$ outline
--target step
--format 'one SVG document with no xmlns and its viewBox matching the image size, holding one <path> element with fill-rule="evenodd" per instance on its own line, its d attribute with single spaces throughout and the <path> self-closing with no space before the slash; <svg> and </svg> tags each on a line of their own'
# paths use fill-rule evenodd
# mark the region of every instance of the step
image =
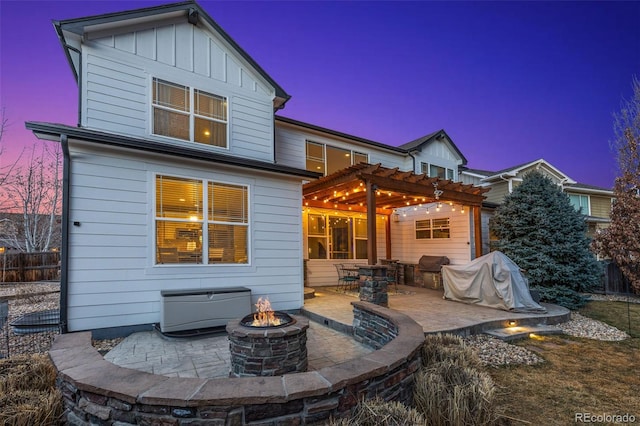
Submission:
<svg viewBox="0 0 640 426">
<path fill-rule="evenodd" d="M 310 287 L 304 287 L 304 297 L 305 301 L 307 299 L 314 298 L 315 296 L 315 289 L 314 289 Z"/>
<path fill-rule="evenodd" d="M 558 327 L 551 325 L 542 324 L 538 325 L 529 325 L 517 326 L 488 330 L 483 333 L 495 337 L 504 341 L 508 341 L 530 337 L 531 334 L 540 335 L 550 335 L 563 334 L 563 330 Z"/>
</svg>

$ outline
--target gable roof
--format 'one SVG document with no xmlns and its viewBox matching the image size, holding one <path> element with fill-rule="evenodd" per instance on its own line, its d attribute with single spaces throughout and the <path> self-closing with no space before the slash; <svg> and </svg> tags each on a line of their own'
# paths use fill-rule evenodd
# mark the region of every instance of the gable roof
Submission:
<svg viewBox="0 0 640 426">
<path fill-rule="evenodd" d="M 418 151 L 422 150 L 423 146 L 427 145 L 437 140 L 444 140 L 456 153 L 462 161 L 463 166 L 467 164 L 467 159 L 462 153 L 449 136 L 443 129 L 437 131 L 401 145 L 399 147 L 409 152 L 414 151 Z"/>
<path fill-rule="evenodd" d="M 206 24 L 217 33 L 265 80 L 274 87 L 276 96 L 279 100 L 278 108 L 282 107 L 291 97 L 285 90 L 272 79 L 261 66 L 228 35 L 206 12 L 197 2 L 191 0 L 182 2 L 118 12 L 57 21 L 53 20 L 53 24 L 68 61 L 78 82 L 79 65 L 72 56 L 72 52 L 77 53 L 79 47 L 75 47 L 71 44 L 69 39 L 72 34 L 81 37 L 89 32 L 116 29 L 128 25 L 140 24 L 166 18 L 182 18 L 195 25 L 202 23 Z"/>
<path fill-rule="evenodd" d="M 612 194 L 612 189 L 580 183 L 572 179 L 567 175 L 542 158 L 537 160 L 524 163 L 497 171 L 492 171 L 480 169 L 466 168 L 462 169 L 460 172 L 481 177 L 483 181 L 488 182 L 499 179 L 505 175 L 512 177 L 516 176 L 521 171 L 534 166 L 543 165 L 557 173 L 560 178 L 565 178 L 566 180 L 563 184 L 564 188 L 585 192 L 602 192 L 608 194 Z"/>
<path fill-rule="evenodd" d="M 491 172 L 492 171 L 484 171 L 477 169 L 467 169 L 474 171 L 470 173 L 480 174 L 486 177 L 482 180 L 489 182 L 493 180 L 501 179 L 505 175 L 512 177 L 516 176 L 517 174 L 526 169 L 533 167 L 538 167 L 543 166 L 551 170 L 557 174 L 560 179 L 564 179 L 567 184 L 575 184 L 577 182 L 561 171 L 543 159 L 536 160 L 514 166 L 500 170 Z"/>
</svg>

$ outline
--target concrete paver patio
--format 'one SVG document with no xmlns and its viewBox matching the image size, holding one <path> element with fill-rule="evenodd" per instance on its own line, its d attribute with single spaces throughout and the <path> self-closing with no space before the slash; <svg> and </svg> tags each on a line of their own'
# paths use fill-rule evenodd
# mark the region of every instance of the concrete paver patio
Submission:
<svg viewBox="0 0 640 426">
<path fill-rule="evenodd" d="M 220 378 L 229 376 L 230 366 L 229 343 L 226 334 L 202 338 L 169 339 L 154 331 L 133 333 L 105 355 L 105 359 L 117 365 L 156 374 L 174 377 Z M 519 325 L 554 324 L 569 320 L 569 310 L 558 306 L 545 304 L 546 314 L 515 313 L 479 306 L 444 300 L 441 291 L 405 286 L 398 286 L 389 292 L 389 307 L 411 317 L 422 326 L 425 333 L 449 332 L 464 335 L 480 333 L 488 329 L 504 327 L 510 321 L 514 321 Z M 350 336 L 353 318 L 352 301 L 358 300 L 357 294 L 338 293 L 334 288 L 315 288 L 315 297 L 306 300 L 301 313 L 310 318 L 307 340 L 309 370 L 315 370 L 368 354 L 372 349 L 353 340 Z"/>
</svg>

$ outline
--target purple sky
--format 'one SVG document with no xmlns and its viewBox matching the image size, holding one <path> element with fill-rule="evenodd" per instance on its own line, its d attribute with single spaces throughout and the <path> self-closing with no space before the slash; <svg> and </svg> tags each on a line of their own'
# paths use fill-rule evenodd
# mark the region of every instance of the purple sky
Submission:
<svg viewBox="0 0 640 426">
<path fill-rule="evenodd" d="M 640 2 L 236 2 L 200 1 L 202 7 L 292 96 L 281 115 L 392 145 L 399 145 L 444 127 L 469 161 L 468 167 L 495 170 L 543 158 L 579 182 L 611 188 L 616 174 L 616 163 L 608 142 L 613 138 L 611 114 L 619 110 L 622 98 L 630 98 L 632 77 L 640 75 Z M 2 142 L 7 146 L 3 165 L 36 138 L 24 129 L 24 121 L 30 120 L 77 124 L 77 87 L 50 20 L 60 20 L 167 3 L 156 1 L 0 1 L 0 103 L 11 123 Z"/>
</svg>

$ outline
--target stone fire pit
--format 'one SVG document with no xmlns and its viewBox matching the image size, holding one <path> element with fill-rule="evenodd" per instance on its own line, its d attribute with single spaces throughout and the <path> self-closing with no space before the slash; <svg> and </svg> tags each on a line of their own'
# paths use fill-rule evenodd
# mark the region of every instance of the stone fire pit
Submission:
<svg viewBox="0 0 640 426">
<path fill-rule="evenodd" d="M 270 319 L 265 322 L 256 322 L 257 314 L 248 315 L 242 319 L 229 321 L 226 327 L 230 343 L 231 365 L 230 377 L 273 376 L 277 376 L 294 372 L 305 372 L 308 366 L 306 343 L 309 323 L 307 318 L 300 316 L 291 316 L 286 313 L 277 311 L 264 311 Z M 275 326 L 272 319 L 276 319 Z"/>
</svg>

